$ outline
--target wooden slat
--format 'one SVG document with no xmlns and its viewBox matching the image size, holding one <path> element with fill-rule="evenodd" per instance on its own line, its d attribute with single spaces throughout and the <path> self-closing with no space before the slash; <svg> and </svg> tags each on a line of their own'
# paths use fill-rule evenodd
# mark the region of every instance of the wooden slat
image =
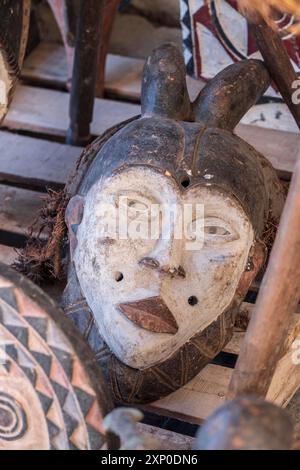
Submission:
<svg viewBox="0 0 300 470">
<path fill-rule="evenodd" d="M 219 406 L 224 402 L 232 372 L 232 369 L 225 367 L 214 365 L 208 365 L 192 380 L 182 388 L 164 398 L 152 404 L 142 407 L 145 409 L 162 415 L 175 417 L 184 421 L 196 424 L 200 424 Z"/>
<path fill-rule="evenodd" d="M 10 265 L 16 261 L 17 255 L 17 254 L 16 250 L 12 247 L 7 246 L 3 245 L 0 244 L 0 262 L 6 264 L 6 265 Z"/>
<path fill-rule="evenodd" d="M 170 395 L 146 407 L 146 409 L 169 416 L 171 415 L 180 419 L 193 423 L 200 423 L 204 420 L 219 406 L 225 401 L 227 390 L 232 373 L 232 369 L 215 365 L 208 365 L 191 381 L 182 388 Z M 300 385 L 300 366 L 293 364 L 291 356 L 292 352 L 292 344 L 297 337 L 298 339 L 300 332 L 300 319 L 299 314 L 295 314 L 292 320 L 286 345 L 286 352 L 279 362 L 274 375 L 267 397 L 268 400 L 272 401 L 280 406 L 286 406 Z M 227 351 L 235 354 L 239 354 L 239 345 L 243 338 L 244 333 L 239 332 L 235 334 L 233 339 L 225 349 Z"/>
<path fill-rule="evenodd" d="M 28 190 L 2 185 L 0 185 L 0 231 L 11 232 L 15 234 L 24 235 L 27 233 L 28 228 L 33 222 L 40 208 L 42 207 L 44 195 L 39 193 Z"/>
<path fill-rule="evenodd" d="M 41 42 L 33 51 L 25 61 L 22 72 L 22 78 L 30 83 L 34 83 L 43 86 L 49 86 L 66 87 L 67 81 L 67 67 L 64 47 L 59 44 L 53 43 Z M 105 92 L 110 95 L 123 99 L 134 101 L 140 101 L 142 75 L 145 61 L 141 59 L 108 54 L 106 66 L 105 81 Z M 195 98 L 204 84 L 203 82 L 187 77 L 187 81 L 190 95 L 193 100 Z"/>
<path fill-rule="evenodd" d="M 294 168 L 296 162 L 300 157 L 300 134 L 296 133 L 279 131 L 248 125 L 249 126 L 241 124 L 237 126 L 236 131 L 237 135 L 245 140 L 265 156 L 270 161 L 281 177 L 285 178 L 289 178 Z"/>
<path fill-rule="evenodd" d="M 38 45 L 25 62 L 23 70 L 23 78 L 29 83 L 39 84 L 42 86 L 53 86 L 66 87 L 67 77 L 67 70 L 65 54 L 63 46 L 58 44 L 42 42 Z M 106 93 L 111 96 L 129 100 L 139 100 L 141 87 L 142 73 L 145 60 L 114 55 L 108 55 L 106 71 L 106 80 L 105 87 Z M 292 132 L 297 132 L 297 127 L 289 111 L 284 103 L 267 103 L 252 107 L 243 119 L 243 124 L 253 124 L 267 128 L 271 127 L 278 130 Z M 190 96 L 193 101 L 205 84 L 203 81 L 197 80 L 187 77 L 187 82 Z"/>
<path fill-rule="evenodd" d="M 9 128 L 28 131 L 38 134 L 42 133 L 61 137 L 65 136 L 69 122 L 68 111 L 69 97 L 68 93 L 25 86 L 19 86 L 17 90 L 10 110 L 3 125 Z M 240 125 L 235 129 L 238 134 L 265 155 L 284 178 L 289 178 L 299 157 L 300 135 L 287 132 L 277 131 L 251 126 Z M 111 126 L 140 113 L 140 106 L 108 100 L 100 100 L 96 100 L 92 131 L 94 135 L 99 135 Z"/>
<path fill-rule="evenodd" d="M 66 87 L 68 78 L 67 73 L 67 67 L 65 51 L 62 45 L 54 43 L 41 42 L 30 54 L 25 61 L 22 72 L 22 78 L 29 82 L 45 86 L 49 86 Z M 107 58 L 105 84 L 105 91 L 121 98 L 136 100 L 140 100 L 141 77 L 144 64 L 144 60 L 109 54 Z"/>
<path fill-rule="evenodd" d="M 177 450 L 175 451 L 192 450 L 195 439 L 191 437 L 184 435 L 171 431 L 159 428 L 155 426 L 148 425 L 141 423 L 137 423 L 137 428 L 140 434 L 151 439 L 153 436 L 158 442 L 159 450 Z M 99 450 L 107 450 L 106 444 Z"/>
<path fill-rule="evenodd" d="M 43 42 L 38 45 L 29 55 L 24 62 L 22 70 L 22 78 L 44 86 L 57 86 L 62 88 L 66 86 L 67 80 L 67 65 L 63 46 L 59 44 Z"/>
<path fill-rule="evenodd" d="M 16 90 L 12 104 L 3 124 L 7 128 L 45 134 L 60 137 L 65 137 L 69 124 L 69 94 L 64 92 L 20 85 Z M 96 99 L 95 103 L 94 118 L 91 130 L 94 135 L 99 135 L 109 128 L 120 122 L 139 114 L 141 108 L 137 105 L 109 100 Z"/>
<path fill-rule="evenodd" d="M 284 349 L 285 352 L 290 349 L 293 342 L 295 338 L 300 337 L 300 317 L 299 313 L 295 313 L 292 318 L 291 322 L 290 331 L 288 335 Z M 245 331 L 239 330 L 235 330 L 233 337 L 229 343 L 224 347 L 223 351 L 229 353 L 239 355 L 240 347 L 245 336 Z M 254 304 L 250 307 L 254 308 Z"/>
<path fill-rule="evenodd" d="M 64 185 L 77 159 L 80 155 L 82 149 L 44 140 L 24 136 L 7 132 L 0 131 L 0 183 L 14 183 L 29 188 L 56 188 Z"/>
<path fill-rule="evenodd" d="M 160 443 L 162 449 L 167 450 L 189 450 L 193 448 L 194 438 L 171 431 L 154 426 L 138 423 L 137 427 L 142 434 L 146 435 L 150 435 L 157 439 Z"/>
</svg>

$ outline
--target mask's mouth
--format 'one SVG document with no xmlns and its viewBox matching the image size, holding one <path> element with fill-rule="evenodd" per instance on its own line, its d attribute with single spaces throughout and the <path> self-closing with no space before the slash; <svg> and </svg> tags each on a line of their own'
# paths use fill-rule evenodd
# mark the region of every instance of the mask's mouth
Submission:
<svg viewBox="0 0 300 470">
<path fill-rule="evenodd" d="M 160 296 L 156 296 L 136 301 L 119 304 L 118 307 L 125 316 L 131 321 L 140 327 L 146 330 L 157 333 L 163 333 L 176 334 L 178 330 L 178 325 L 173 315 L 163 300 Z"/>
</svg>

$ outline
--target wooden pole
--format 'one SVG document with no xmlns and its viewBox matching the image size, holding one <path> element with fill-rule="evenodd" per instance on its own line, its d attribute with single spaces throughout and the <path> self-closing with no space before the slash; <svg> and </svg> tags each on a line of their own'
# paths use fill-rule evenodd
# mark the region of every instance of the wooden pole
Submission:
<svg viewBox="0 0 300 470">
<path fill-rule="evenodd" d="M 103 14 L 105 4 L 107 0 L 81 0 L 80 9 L 78 20 L 75 49 L 71 92 L 70 103 L 70 117 L 71 121 L 67 136 L 67 143 L 73 145 L 83 146 L 88 144 L 90 140 L 90 124 L 92 120 L 97 75 L 99 52 Z"/>
<path fill-rule="evenodd" d="M 288 54 L 279 35 L 274 31 L 262 20 L 254 23 L 248 19 L 252 33 L 253 33 L 258 48 L 262 55 L 270 74 L 278 89 L 290 110 L 300 130 L 300 106 L 292 102 L 292 95 L 295 90 L 292 86 L 295 81 L 299 79 L 289 58 Z"/>
<path fill-rule="evenodd" d="M 99 56 L 97 77 L 96 88 L 96 97 L 100 98 L 104 96 L 105 73 L 106 60 L 108 52 L 110 38 L 116 13 L 121 0 L 109 0 L 106 4 L 104 8 L 103 17 L 103 27 L 101 40 L 99 52 Z"/>
<path fill-rule="evenodd" d="M 60 31 L 61 35 L 63 41 L 66 54 L 68 75 L 68 81 L 67 86 L 69 90 L 71 87 L 71 77 L 73 68 L 74 52 L 74 48 L 69 43 L 68 38 L 69 30 L 69 26 L 67 22 L 66 7 L 65 0 L 47 0 L 51 8 L 55 18 Z"/>
<path fill-rule="evenodd" d="M 239 395 L 252 394 L 265 397 L 270 386 L 277 363 L 280 358 L 283 344 L 287 334 L 292 314 L 299 299 L 300 273 L 300 164 L 298 163 L 294 174 L 269 262 L 246 334 L 241 350 L 229 387 L 228 398 L 232 399 Z"/>
<path fill-rule="evenodd" d="M 74 55 L 74 50 L 73 39 L 76 34 L 76 26 L 74 29 L 74 24 L 76 24 L 78 0 L 48 0 L 60 30 L 64 45 L 67 58 L 68 76 L 68 81 L 67 88 L 71 89 L 71 79 L 73 67 Z M 109 43 L 115 17 L 117 10 L 121 0 L 107 0 L 105 3 L 102 14 L 102 18 L 98 18 L 102 25 L 99 49 L 99 53 L 97 77 L 95 95 L 100 98 L 104 96 L 105 72 L 106 60 L 108 52 Z"/>
</svg>

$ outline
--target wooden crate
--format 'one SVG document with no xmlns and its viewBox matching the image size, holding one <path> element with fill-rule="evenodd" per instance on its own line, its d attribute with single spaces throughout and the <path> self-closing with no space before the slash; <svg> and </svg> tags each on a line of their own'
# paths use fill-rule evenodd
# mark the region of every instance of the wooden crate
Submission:
<svg viewBox="0 0 300 470">
<path fill-rule="evenodd" d="M 27 231 L 43 204 L 46 188 L 58 189 L 63 187 L 82 149 L 68 146 L 63 143 L 69 122 L 68 115 L 69 94 L 66 90 L 66 69 L 62 55 L 62 50 L 58 45 L 41 44 L 26 61 L 23 75 L 27 82 L 19 85 L 10 110 L 0 131 L 0 260 L 10 265 L 16 257 L 16 248 L 23 246 L 28 235 Z M 142 408 L 146 411 L 199 425 L 220 405 L 224 402 L 228 385 L 245 332 L 237 328 L 231 341 L 218 358 L 218 363 L 210 364 L 196 377 L 181 389 L 165 398 Z M 96 137 L 114 124 L 139 114 L 140 83 L 142 68 L 141 61 L 133 59 L 110 56 L 107 74 L 106 91 L 119 100 L 105 99 L 96 99 L 92 132 Z M 300 134 L 276 131 L 251 126 L 239 125 L 236 130 L 238 134 L 261 152 L 270 160 L 282 179 L 289 181 L 296 161 L 299 157 Z M 269 399 L 281 406 L 285 407 L 300 385 L 300 368 L 291 363 L 291 349 L 293 341 L 300 335 L 300 315 L 296 312 L 292 318 L 289 335 L 283 355 L 279 363 L 268 394 Z M 178 448 L 190 448 L 192 439 L 163 431 L 158 431 L 153 428 L 146 428 L 150 433 L 159 432 L 162 439 L 166 439 L 175 443 Z M 189 80 L 190 93 L 195 96 L 202 85 Z M 253 304 L 243 303 L 242 315 L 250 316 Z M 251 288 L 255 291 L 260 288 L 257 283 Z"/>
</svg>

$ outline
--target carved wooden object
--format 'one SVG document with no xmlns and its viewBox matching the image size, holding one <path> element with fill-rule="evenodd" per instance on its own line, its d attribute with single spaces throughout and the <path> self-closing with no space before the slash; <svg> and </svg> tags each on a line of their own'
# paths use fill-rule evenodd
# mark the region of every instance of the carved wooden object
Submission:
<svg viewBox="0 0 300 470">
<path fill-rule="evenodd" d="M 292 102 L 292 95 L 294 92 L 293 83 L 298 80 L 298 76 L 293 67 L 286 50 L 279 35 L 262 20 L 257 18 L 256 21 L 251 23 L 251 19 L 249 19 L 251 27 L 257 46 L 263 57 L 270 74 L 283 98 L 290 110 L 299 128 L 300 128 L 300 106 Z"/>
<path fill-rule="evenodd" d="M 71 85 L 73 71 L 74 51 L 76 35 L 76 29 L 80 3 L 80 0 L 48 0 L 60 30 L 62 37 L 65 49 L 67 61 L 69 86 Z M 103 96 L 104 90 L 105 66 L 109 43 L 115 17 L 120 0 L 106 0 L 104 3 L 104 7 L 101 16 L 97 19 L 101 24 L 101 34 L 99 46 L 98 68 L 97 73 L 95 96 L 100 98 Z"/>
<path fill-rule="evenodd" d="M 114 21 L 118 6 L 121 2 L 121 0 L 110 0 L 106 1 L 103 12 L 103 18 L 101 36 L 99 52 L 98 67 L 97 77 L 96 84 L 96 97 L 100 98 L 103 97 L 104 92 L 105 72 L 106 58 L 108 53 L 109 43 L 112 31 Z"/>
<path fill-rule="evenodd" d="M 293 445 L 294 432 L 293 425 L 289 416 L 285 411 L 271 403 L 265 401 L 256 397 L 243 396 L 238 397 L 234 400 L 227 403 L 216 411 L 200 429 L 197 436 L 195 448 L 199 450 L 290 450 Z"/>
<path fill-rule="evenodd" d="M 75 36 L 73 30 L 71 38 L 73 42 L 73 44 L 70 40 L 70 26 L 68 22 L 67 5 L 65 0 L 47 0 L 52 10 L 61 33 L 66 55 L 68 74 L 68 86 L 72 85 L 71 84 L 71 79 L 73 70 L 74 54 L 74 43 L 76 32 L 76 27 L 75 30 Z M 76 19 L 75 21 L 76 25 L 77 23 Z M 72 24 L 74 21 L 72 19 Z"/>
<path fill-rule="evenodd" d="M 52 449 L 61 450 L 77 449 L 79 450 L 100 449 L 106 440 L 103 424 L 103 417 L 113 409 L 101 374 L 89 349 L 72 325 L 55 304 L 34 285 L 24 277 L 1 264 L 0 269 L 0 449 L 4 450 L 48 450 Z M 108 442 L 109 447 L 115 444 L 110 438 Z"/>
<path fill-rule="evenodd" d="M 67 136 L 67 141 L 69 144 L 82 146 L 88 144 L 90 140 L 90 124 L 92 120 L 96 82 L 102 23 L 103 17 L 103 11 L 106 0 L 81 0 L 77 26 L 71 91 L 70 104 L 70 125 Z"/>
<path fill-rule="evenodd" d="M 299 229 L 300 223 L 300 166 L 298 163 L 294 173 L 275 242 L 254 310 L 238 360 L 229 388 L 229 398 L 242 394 L 253 394 L 265 397 L 270 385 L 276 365 L 277 365 L 292 317 L 293 312 L 299 299 L 300 269 L 300 233 Z"/>
<path fill-rule="evenodd" d="M 70 200 L 66 215 L 71 250 L 69 262 L 68 284 L 63 299 L 66 314 L 71 317 L 93 349 L 110 385 L 115 401 L 128 403 L 153 401 L 178 389 L 198 374 L 202 368 L 216 356 L 231 338 L 235 317 L 245 295 L 257 273 L 264 265 L 267 248 L 264 243 L 266 233 L 276 229 L 283 203 L 282 189 L 273 169 L 262 156 L 231 132 L 243 115 L 264 92 L 270 83 L 268 72 L 261 61 L 243 61 L 224 70 L 204 88 L 194 103 L 189 101 L 185 79 L 185 68 L 181 54 L 174 45 L 166 45 L 154 50 L 145 65 L 142 92 L 142 116 L 117 126 L 95 141 L 79 162 L 76 173 L 65 190 Z M 184 240 L 175 238 L 173 232 L 170 237 L 151 241 L 123 240 L 101 235 L 103 219 L 100 215 L 101 201 L 114 201 L 114 207 L 118 207 L 117 195 L 124 192 L 129 199 L 129 210 L 141 206 L 146 208 L 153 203 L 185 204 L 197 200 L 206 206 L 206 248 L 188 253 Z"/>
<path fill-rule="evenodd" d="M 26 48 L 29 24 L 31 0 L 5 0 L 0 3 L 0 122 L 7 112 L 20 71 L 22 66 Z"/>
<path fill-rule="evenodd" d="M 61 32 L 66 52 L 71 90 L 70 115 L 71 120 L 67 138 L 68 143 L 74 145 L 87 145 L 90 140 L 90 125 L 93 113 L 94 96 L 102 97 L 104 92 L 105 66 L 110 36 L 115 16 L 120 0 L 88 0 L 84 1 L 80 0 L 48 0 L 55 16 Z"/>
</svg>

